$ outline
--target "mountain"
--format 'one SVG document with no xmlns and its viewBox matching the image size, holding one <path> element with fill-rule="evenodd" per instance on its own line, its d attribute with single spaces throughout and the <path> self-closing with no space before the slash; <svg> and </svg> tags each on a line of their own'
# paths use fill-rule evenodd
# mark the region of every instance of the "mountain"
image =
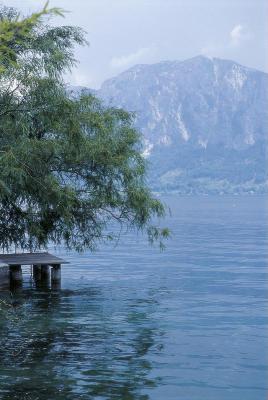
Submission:
<svg viewBox="0 0 268 400">
<path fill-rule="evenodd" d="M 175 190 L 182 193 L 222 193 L 265 192 L 268 186 L 267 150 L 268 146 L 268 74 L 242 66 L 232 61 L 198 56 L 185 61 L 166 61 L 151 65 L 138 65 L 103 83 L 102 87 L 96 93 L 106 104 L 123 108 L 136 113 L 136 125 L 143 134 L 144 142 L 144 156 L 148 158 L 150 165 L 149 180 L 155 190 Z"/>
</svg>

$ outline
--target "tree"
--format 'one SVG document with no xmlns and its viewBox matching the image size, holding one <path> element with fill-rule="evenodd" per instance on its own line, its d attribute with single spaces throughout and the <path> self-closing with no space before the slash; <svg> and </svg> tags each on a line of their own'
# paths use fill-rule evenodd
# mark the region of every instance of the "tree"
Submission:
<svg viewBox="0 0 268 400">
<path fill-rule="evenodd" d="M 16 245 L 23 249 L 34 249 L 44 247 L 50 242 L 57 244 L 63 243 L 69 248 L 81 251 L 87 248 L 94 249 L 100 241 L 116 239 L 116 229 L 108 234 L 112 220 L 131 229 L 147 231 L 150 242 L 158 240 L 162 246 L 162 239 L 168 236 L 168 230 L 157 226 L 152 222 L 166 213 L 163 204 L 152 196 L 146 184 L 146 163 L 141 154 L 141 137 L 133 125 L 133 115 L 121 109 L 106 108 L 92 95 L 84 92 L 77 96 L 71 95 L 62 78 L 66 70 L 75 66 L 73 46 L 86 44 L 83 31 L 77 27 L 63 26 L 51 27 L 46 21 L 54 14 L 63 14 L 60 9 L 48 9 L 47 4 L 42 11 L 24 18 L 13 8 L 0 8 L 0 137 L 0 245 L 4 250 Z"/>
</svg>

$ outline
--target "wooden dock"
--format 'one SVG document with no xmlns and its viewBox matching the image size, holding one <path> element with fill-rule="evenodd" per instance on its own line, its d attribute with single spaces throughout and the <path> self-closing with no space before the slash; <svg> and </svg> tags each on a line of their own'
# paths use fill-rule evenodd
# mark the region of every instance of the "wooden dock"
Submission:
<svg viewBox="0 0 268 400">
<path fill-rule="evenodd" d="M 23 279 L 22 272 L 22 266 L 28 265 L 32 267 L 33 277 L 36 282 L 47 283 L 51 279 L 51 284 L 56 284 L 60 283 L 61 279 L 61 264 L 68 264 L 68 262 L 47 252 L 40 252 L 38 253 L 24 253 L 4 254 L 0 254 L 0 264 L 8 265 L 9 271 L 9 277 L 11 285 L 16 285 L 21 284 Z"/>
</svg>

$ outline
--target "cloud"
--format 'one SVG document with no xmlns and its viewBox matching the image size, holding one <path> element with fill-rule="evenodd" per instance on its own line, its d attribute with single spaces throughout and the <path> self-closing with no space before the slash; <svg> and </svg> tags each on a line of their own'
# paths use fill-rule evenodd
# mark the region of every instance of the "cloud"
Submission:
<svg viewBox="0 0 268 400">
<path fill-rule="evenodd" d="M 93 79 L 87 71 L 85 72 L 81 70 L 83 69 L 72 70 L 71 73 L 66 73 L 65 77 L 68 83 L 75 86 L 89 87 L 93 87 L 94 85 L 94 81 Z"/>
<path fill-rule="evenodd" d="M 249 35 L 241 24 L 237 24 L 231 31 L 230 33 L 230 37 L 231 45 L 235 46 L 239 46 L 241 43 L 243 41 L 249 37 Z"/>
<path fill-rule="evenodd" d="M 149 54 L 151 49 L 149 48 L 144 48 L 146 47 L 138 49 L 136 52 L 130 54 L 117 57 L 113 57 L 110 62 L 110 66 L 113 68 L 122 68 L 130 66 L 132 64 L 134 64 L 139 61 L 145 56 Z"/>
<path fill-rule="evenodd" d="M 240 24 L 238 24 L 233 27 L 228 36 L 226 35 L 221 42 L 212 42 L 208 43 L 200 49 L 200 53 L 209 57 L 226 55 L 231 52 L 236 51 L 238 47 L 246 41 L 252 38 L 252 34 L 248 31 Z"/>
</svg>

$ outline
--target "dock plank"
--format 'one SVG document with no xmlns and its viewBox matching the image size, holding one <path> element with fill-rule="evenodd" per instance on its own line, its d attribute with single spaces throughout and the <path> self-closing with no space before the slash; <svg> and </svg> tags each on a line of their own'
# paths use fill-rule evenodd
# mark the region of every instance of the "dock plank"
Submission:
<svg viewBox="0 0 268 400">
<path fill-rule="evenodd" d="M 48 265 L 55 264 L 66 264 L 70 263 L 61 258 L 55 256 L 47 252 L 41 252 L 39 253 L 27 253 L 5 254 L 0 254 L 0 263 L 6 264 L 11 266 L 14 265 L 29 265 L 38 264 L 43 265 L 50 264 Z"/>
</svg>

